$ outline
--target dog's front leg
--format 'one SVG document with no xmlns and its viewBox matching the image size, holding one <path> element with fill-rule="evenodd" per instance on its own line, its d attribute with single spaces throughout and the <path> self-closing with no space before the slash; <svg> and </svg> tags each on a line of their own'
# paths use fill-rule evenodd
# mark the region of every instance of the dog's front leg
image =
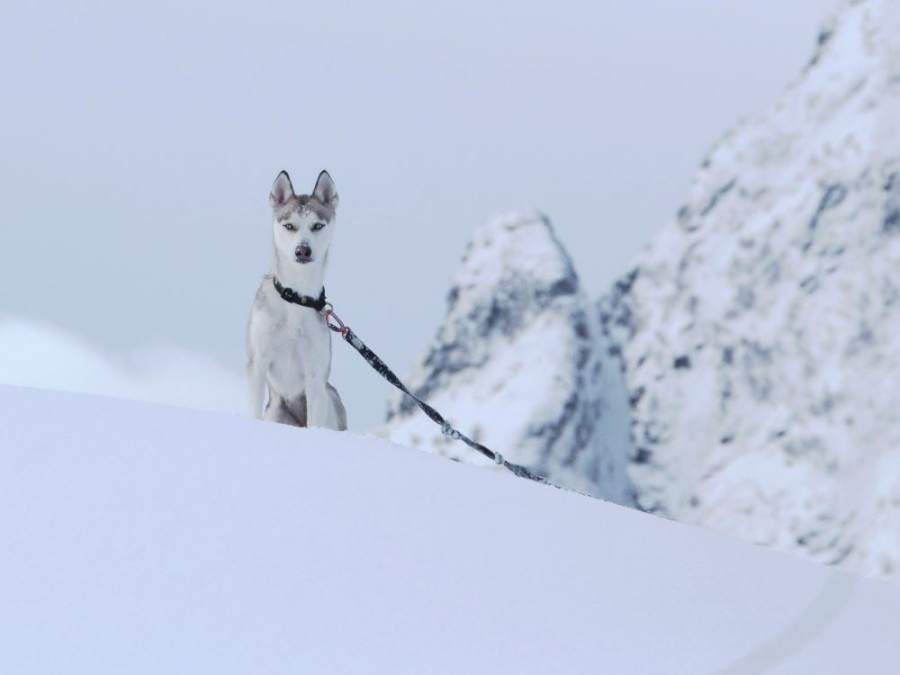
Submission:
<svg viewBox="0 0 900 675">
<path fill-rule="evenodd" d="M 249 358 L 246 372 L 249 400 L 249 407 L 251 415 L 254 419 L 262 419 L 265 400 L 265 370 L 256 358 Z"/>
<path fill-rule="evenodd" d="M 313 376 L 306 379 L 307 415 L 307 425 L 310 427 L 319 427 L 330 428 L 333 426 L 329 422 L 330 400 L 327 390 L 326 381 L 323 377 L 317 377 Z"/>
</svg>

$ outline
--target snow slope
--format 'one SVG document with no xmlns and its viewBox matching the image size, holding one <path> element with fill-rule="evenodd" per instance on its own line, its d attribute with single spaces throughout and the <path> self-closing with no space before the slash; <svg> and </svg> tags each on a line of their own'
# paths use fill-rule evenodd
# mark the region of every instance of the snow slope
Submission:
<svg viewBox="0 0 900 675">
<path fill-rule="evenodd" d="M 900 579 L 900 191 L 900 4 L 885 0 L 849 1 L 820 34 L 815 52 L 805 71 L 770 110 L 740 126 L 715 147 L 694 179 L 688 201 L 600 305 L 600 317 L 620 356 L 632 409 L 636 450 L 628 470 L 642 508 L 784 549 L 797 550 L 818 561 L 893 580 Z"/>
<path fill-rule="evenodd" d="M 551 672 L 672 673 L 895 673 L 900 657 L 900 590 L 701 530 L 499 473 L 479 470 L 348 433 L 297 429 L 240 418 L 112 399 L 0 386 L 0 673 L 546 673 Z"/>
</svg>

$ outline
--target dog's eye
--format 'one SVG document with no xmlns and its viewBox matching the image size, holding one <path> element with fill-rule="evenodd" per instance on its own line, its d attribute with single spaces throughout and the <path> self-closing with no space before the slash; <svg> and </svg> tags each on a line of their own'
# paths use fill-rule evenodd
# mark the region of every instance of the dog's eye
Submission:
<svg viewBox="0 0 900 675">
<path fill-rule="evenodd" d="M 294 225 L 290 222 L 286 222 L 285 224 L 284 222 L 284 228 L 289 231 L 293 231 L 296 229 Z"/>
<path fill-rule="evenodd" d="M 326 226 L 326 224 L 321 222 L 317 222 L 311 227 L 312 231 L 318 231 L 322 229 Z"/>
</svg>

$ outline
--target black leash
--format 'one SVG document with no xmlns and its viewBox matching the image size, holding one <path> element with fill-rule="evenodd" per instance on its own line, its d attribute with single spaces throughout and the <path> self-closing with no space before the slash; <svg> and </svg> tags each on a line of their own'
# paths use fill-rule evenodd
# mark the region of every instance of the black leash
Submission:
<svg viewBox="0 0 900 675">
<path fill-rule="evenodd" d="M 386 364 L 347 326 L 334 313 L 330 303 L 324 303 L 328 306 L 324 313 L 325 324 L 333 331 L 337 333 L 361 355 L 371 367 L 395 387 L 414 400 L 430 419 L 440 426 L 443 434 L 454 440 L 460 440 L 489 459 L 509 470 L 517 476 L 529 479 L 543 484 L 552 485 L 543 477 L 533 473 L 525 467 L 505 460 L 502 455 L 471 439 L 452 427 L 439 412 L 412 393 Z"/>
</svg>

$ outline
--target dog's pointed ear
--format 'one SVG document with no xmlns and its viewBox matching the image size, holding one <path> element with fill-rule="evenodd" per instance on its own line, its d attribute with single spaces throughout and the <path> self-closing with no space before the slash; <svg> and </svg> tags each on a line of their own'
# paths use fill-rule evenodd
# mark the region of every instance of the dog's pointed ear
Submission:
<svg viewBox="0 0 900 675">
<path fill-rule="evenodd" d="M 286 171 L 281 171 L 278 175 L 272 187 L 269 197 L 270 206 L 274 209 L 285 205 L 290 198 L 294 196 L 293 188 L 289 177 Z"/>
<path fill-rule="evenodd" d="M 336 208 L 338 204 L 338 195 L 333 181 L 327 171 L 323 170 L 319 175 L 315 187 L 313 191 L 313 195 L 319 202 L 332 208 Z"/>
</svg>

